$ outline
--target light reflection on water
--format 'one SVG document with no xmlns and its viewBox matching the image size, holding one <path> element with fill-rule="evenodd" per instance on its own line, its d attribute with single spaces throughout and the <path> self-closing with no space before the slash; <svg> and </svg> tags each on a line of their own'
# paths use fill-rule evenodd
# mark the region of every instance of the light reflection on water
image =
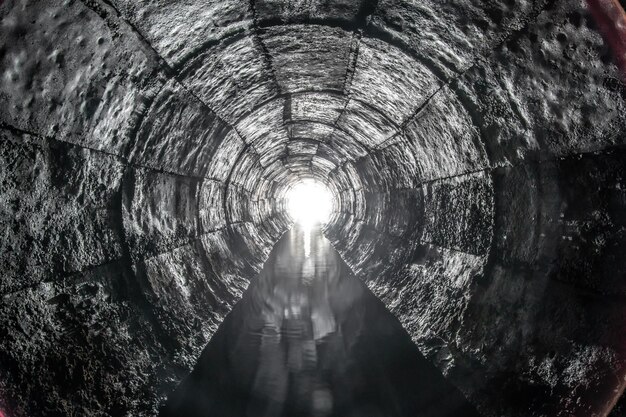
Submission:
<svg viewBox="0 0 626 417">
<path fill-rule="evenodd" d="M 331 388 L 321 369 L 323 365 L 318 356 L 318 346 L 325 338 L 337 333 L 337 326 L 331 302 L 330 290 L 337 285 L 340 275 L 335 252 L 328 241 L 322 237 L 319 229 L 312 226 L 301 226 L 287 234 L 275 249 L 276 259 L 267 263 L 256 283 L 254 292 L 251 296 L 255 311 L 259 312 L 263 322 L 262 339 L 259 348 L 259 362 L 252 390 L 253 397 L 258 398 L 272 399 L 271 404 L 264 405 L 262 400 L 253 406 L 257 413 L 268 416 L 281 415 L 285 407 L 309 411 L 309 415 L 322 417 L 331 415 L 333 400 Z"/>
</svg>

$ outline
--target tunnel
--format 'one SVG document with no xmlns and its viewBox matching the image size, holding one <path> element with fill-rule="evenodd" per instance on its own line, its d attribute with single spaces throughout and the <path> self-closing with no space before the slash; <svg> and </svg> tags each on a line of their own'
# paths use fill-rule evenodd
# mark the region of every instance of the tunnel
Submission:
<svg viewBox="0 0 626 417">
<path fill-rule="evenodd" d="M 348 369 L 333 350 L 327 355 L 330 372 L 351 372 L 335 391 L 349 390 L 356 375 L 365 375 L 359 396 L 337 416 L 376 417 L 376 413 L 349 414 L 363 402 L 390 392 L 407 402 L 441 382 L 455 395 L 436 394 L 440 408 L 460 397 L 478 414 L 450 414 L 502 417 L 621 417 L 626 415 L 626 399 L 620 400 L 626 381 L 626 20 L 618 0 L 45 0 L 0 0 L 0 271 L 0 417 L 77 416 L 160 416 L 194 378 L 224 368 L 221 356 L 237 350 L 228 342 L 244 332 L 247 300 L 270 303 L 270 296 L 258 289 L 271 282 L 276 250 L 298 233 L 287 209 L 287 195 L 303 181 L 321 183 L 331 196 L 330 217 L 315 235 L 340 266 L 345 285 L 362 296 L 361 334 L 368 353 Z M 415 409 L 401 413 L 383 412 L 380 417 L 432 415 Z M 255 359 L 244 354 L 233 364 L 253 373 L 244 361 Z M 321 390 L 319 400 L 321 417 L 329 392 Z M 338 288 L 327 297 L 344 301 Z M 357 307 L 341 312 L 350 318 L 359 311 Z M 405 354 L 394 356 L 391 349 L 401 345 Z"/>
</svg>

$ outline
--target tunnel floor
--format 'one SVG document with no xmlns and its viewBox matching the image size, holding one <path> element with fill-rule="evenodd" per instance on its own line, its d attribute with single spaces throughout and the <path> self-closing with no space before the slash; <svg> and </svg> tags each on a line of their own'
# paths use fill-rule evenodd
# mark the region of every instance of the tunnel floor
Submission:
<svg viewBox="0 0 626 417">
<path fill-rule="evenodd" d="M 160 415 L 167 416 L 341 417 L 444 416 L 464 417 L 478 415 L 460 392 L 441 375 L 421 354 L 399 322 L 351 271 L 319 228 L 306 229 L 296 225 L 281 237 L 273 249 L 261 273 L 251 284 L 241 300 L 227 317 L 203 352 L 195 368 L 170 397 Z"/>
</svg>

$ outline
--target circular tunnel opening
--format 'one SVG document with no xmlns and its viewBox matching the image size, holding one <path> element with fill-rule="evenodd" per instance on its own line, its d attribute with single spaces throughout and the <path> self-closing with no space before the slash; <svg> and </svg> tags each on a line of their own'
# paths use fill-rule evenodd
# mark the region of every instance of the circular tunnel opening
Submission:
<svg viewBox="0 0 626 417">
<path fill-rule="evenodd" d="M 323 225 L 329 222 L 333 205 L 333 196 L 327 186 L 321 182 L 314 179 L 305 179 L 292 185 L 285 195 L 287 212 L 293 221 L 304 227 L 310 227 L 317 224 Z"/>
</svg>

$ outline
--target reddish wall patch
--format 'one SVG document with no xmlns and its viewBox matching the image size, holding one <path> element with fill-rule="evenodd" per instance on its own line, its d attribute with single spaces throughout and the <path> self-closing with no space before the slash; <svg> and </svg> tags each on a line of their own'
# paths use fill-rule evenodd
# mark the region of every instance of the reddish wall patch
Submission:
<svg viewBox="0 0 626 417">
<path fill-rule="evenodd" d="M 626 14 L 624 10 L 617 0 L 587 0 L 588 7 L 598 26 L 599 30 L 606 41 L 612 49 L 615 61 L 619 68 L 623 78 L 626 82 Z"/>
</svg>

